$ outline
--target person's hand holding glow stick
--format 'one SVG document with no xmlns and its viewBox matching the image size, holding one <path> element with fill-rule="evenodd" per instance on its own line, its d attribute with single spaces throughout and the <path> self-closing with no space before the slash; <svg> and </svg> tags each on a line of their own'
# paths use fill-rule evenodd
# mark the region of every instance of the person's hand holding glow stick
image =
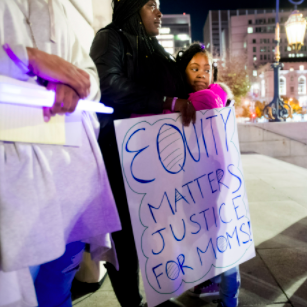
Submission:
<svg viewBox="0 0 307 307">
<path fill-rule="evenodd" d="M 24 70 L 30 75 L 39 77 L 43 81 L 47 81 L 47 89 L 55 91 L 55 97 L 53 107 L 44 107 L 43 112 L 44 120 L 48 122 L 51 116 L 58 114 L 73 113 L 80 99 L 84 99 L 89 95 L 90 89 L 90 78 L 89 74 L 70 63 L 57 56 L 46 53 L 35 48 L 27 47 L 28 59 L 28 67 L 16 56 L 8 44 L 4 44 L 3 48 L 13 62 Z M 107 108 L 106 111 L 110 112 Z"/>
<path fill-rule="evenodd" d="M 90 83 L 90 78 L 89 74 L 70 63 L 55 55 L 49 54 L 34 48 L 27 47 L 29 62 L 28 68 L 32 74 L 41 78 L 48 81 L 65 84 L 69 86 L 74 89 L 81 99 L 86 98 L 89 94 L 91 84 Z"/>
<path fill-rule="evenodd" d="M 47 86 L 48 91 L 49 90 L 53 90 L 55 93 L 55 100 L 53 105 L 51 108 L 45 107 L 43 107 L 43 111 L 44 121 L 47 122 L 50 120 L 51 116 L 58 114 L 62 115 L 66 113 L 73 113 L 75 110 L 78 103 L 80 99 L 79 95 L 75 92 L 75 90 L 68 86 L 64 84 L 59 84 L 51 82 L 49 82 Z"/>
<path fill-rule="evenodd" d="M 85 98 L 89 95 L 90 87 L 90 77 L 86 72 L 78 68 L 72 64 L 55 55 L 51 55 L 34 48 L 28 48 L 27 49 L 29 60 L 29 65 L 28 67 L 31 73 L 47 81 L 49 81 L 46 89 L 55 91 L 55 100 L 52 108 L 43 107 L 43 113 L 44 119 L 47 123 L 52 115 L 70 113 L 74 112 L 79 100 Z"/>
</svg>

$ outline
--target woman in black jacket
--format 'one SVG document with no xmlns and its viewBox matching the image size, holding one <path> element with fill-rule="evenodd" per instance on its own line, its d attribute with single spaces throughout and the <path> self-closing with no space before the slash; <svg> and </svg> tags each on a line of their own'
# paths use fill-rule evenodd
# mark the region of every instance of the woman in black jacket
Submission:
<svg viewBox="0 0 307 307">
<path fill-rule="evenodd" d="M 155 37 L 159 34 L 162 15 L 159 9 L 159 0 L 113 0 L 113 19 L 112 23 L 97 33 L 92 46 L 90 54 L 97 67 L 100 79 L 101 101 L 105 104 L 114 108 L 114 113 L 110 115 L 104 114 L 99 115 L 101 128 L 98 142 L 102 151 L 111 186 L 118 210 L 122 225 L 122 231 L 112 234 L 119 262 L 119 272 L 110 263 L 106 265 L 112 285 L 121 306 L 133 307 L 142 306 L 142 298 L 139 292 L 138 267 L 138 262 L 120 163 L 113 121 L 117 119 L 129 118 L 132 114 L 160 114 L 165 109 L 181 112 L 183 125 L 189 125 L 191 121 L 195 121 L 196 114 L 194 108 L 185 97 L 186 92 L 184 83 L 171 56 L 161 47 Z"/>
</svg>

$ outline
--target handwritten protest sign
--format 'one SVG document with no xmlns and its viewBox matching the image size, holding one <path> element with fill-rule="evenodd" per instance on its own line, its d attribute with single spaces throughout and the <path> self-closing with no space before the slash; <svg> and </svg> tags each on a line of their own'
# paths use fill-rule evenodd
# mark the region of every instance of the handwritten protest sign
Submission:
<svg viewBox="0 0 307 307">
<path fill-rule="evenodd" d="M 115 121 L 116 133 L 126 191 L 136 244 L 148 305 L 154 306 L 191 288 L 255 256 L 254 244 L 241 162 L 234 108 L 225 108 L 197 112 L 197 120 L 195 124 L 183 128 L 179 114 L 152 116 Z"/>
</svg>

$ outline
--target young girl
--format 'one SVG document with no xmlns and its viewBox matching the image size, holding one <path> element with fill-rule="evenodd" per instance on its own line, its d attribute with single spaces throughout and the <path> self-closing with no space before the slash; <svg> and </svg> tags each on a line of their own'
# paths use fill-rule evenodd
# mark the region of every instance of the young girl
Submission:
<svg viewBox="0 0 307 307">
<path fill-rule="evenodd" d="M 231 91 L 227 85 L 220 83 L 213 83 L 217 81 L 217 67 L 213 65 L 212 55 L 208 52 L 202 44 L 197 43 L 192 45 L 185 51 L 180 51 L 177 56 L 176 61 L 180 71 L 183 75 L 186 81 L 189 94 L 189 100 L 193 105 L 196 111 L 200 110 L 225 107 L 227 100 L 233 98 Z M 235 267 L 197 286 L 190 290 L 190 294 L 194 296 L 201 297 L 210 296 L 219 294 L 220 298 L 218 307 L 234 307 L 238 306 L 238 297 L 240 285 L 240 277 L 239 268 Z M 214 70 L 214 75 L 213 77 L 212 70 Z"/>
<path fill-rule="evenodd" d="M 187 88 L 190 94 L 189 98 L 196 110 L 212 109 L 215 108 L 225 107 L 227 100 L 233 99 L 233 94 L 227 85 L 222 83 L 216 83 L 217 79 L 217 68 L 216 63 L 213 63 L 212 55 L 206 50 L 204 45 L 196 43 L 190 46 L 187 50 L 179 52 L 176 59 L 177 64 L 187 83 Z M 214 71 L 214 75 L 212 75 L 212 68 Z"/>
</svg>

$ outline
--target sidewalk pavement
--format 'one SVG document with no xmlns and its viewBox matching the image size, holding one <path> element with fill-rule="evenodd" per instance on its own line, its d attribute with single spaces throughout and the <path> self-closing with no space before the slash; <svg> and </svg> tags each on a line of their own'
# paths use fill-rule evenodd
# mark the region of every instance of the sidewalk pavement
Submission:
<svg viewBox="0 0 307 307">
<path fill-rule="evenodd" d="M 255 306 L 260 307 L 264 306 L 279 307 L 307 307 L 307 170 L 297 166 L 262 155 L 252 154 L 242 155 L 242 160 L 251 216 L 254 237 L 257 253 L 257 257 L 245 263 L 240 266 L 242 283 L 239 300 L 239 306 Z M 74 305 L 78 307 L 120 307 L 117 301 L 107 276 L 102 286 L 97 292 L 74 301 Z M 183 293 L 177 300 L 187 307 L 217 306 L 203 300 L 192 298 Z"/>
</svg>

